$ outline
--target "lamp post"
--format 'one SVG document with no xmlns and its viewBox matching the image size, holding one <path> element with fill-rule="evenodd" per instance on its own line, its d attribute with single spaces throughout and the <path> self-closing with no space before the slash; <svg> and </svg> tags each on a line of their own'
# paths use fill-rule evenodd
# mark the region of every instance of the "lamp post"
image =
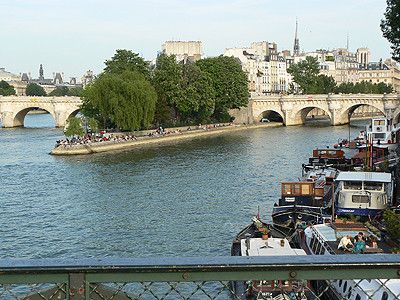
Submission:
<svg viewBox="0 0 400 300">
<path fill-rule="evenodd" d="M 348 143 L 350 149 L 351 130 L 350 129 L 351 114 L 349 110 L 348 115 Z"/>
</svg>

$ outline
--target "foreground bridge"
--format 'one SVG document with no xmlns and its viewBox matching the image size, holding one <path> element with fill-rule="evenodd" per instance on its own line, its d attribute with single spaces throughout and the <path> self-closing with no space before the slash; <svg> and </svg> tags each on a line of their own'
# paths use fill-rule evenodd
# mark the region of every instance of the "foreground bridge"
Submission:
<svg viewBox="0 0 400 300">
<path fill-rule="evenodd" d="M 51 114 L 55 121 L 56 127 L 61 127 L 65 126 L 67 118 L 76 115 L 79 111 L 82 100 L 78 97 L 71 97 L 67 96 L 63 97 L 47 97 L 25 96 L 0 96 L 0 120 L 4 127 L 16 127 L 23 126 L 26 114 L 31 110 L 40 109 L 44 110 Z"/>
<path fill-rule="evenodd" d="M 0 259 L 0 299 L 48 300 L 61 299 L 80 300 L 177 299 L 245 299 L 247 292 L 240 283 L 255 280 L 259 286 L 267 290 L 275 285 L 276 290 L 281 294 L 279 299 L 294 299 L 288 295 L 296 286 L 305 292 L 309 299 L 331 299 L 332 290 L 337 292 L 340 299 L 400 299 L 400 255 L 392 254 L 360 254 L 356 255 L 277 256 L 221 257 L 186 258 L 148 258 L 57 260 L 28 260 Z M 238 283 L 233 291 L 232 284 L 233 280 Z M 311 285 L 310 280 L 319 280 Z M 293 284 L 293 288 L 284 288 Z"/>
<path fill-rule="evenodd" d="M 252 96 L 247 107 L 236 110 L 232 110 L 231 114 L 236 117 L 235 121 L 239 123 L 251 123 L 258 122 L 269 113 L 273 112 L 281 117 L 284 124 L 288 126 L 291 125 L 299 125 L 304 124 L 308 113 L 315 108 L 323 110 L 330 119 L 332 125 L 336 125 L 347 124 L 353 112 L 359 107 L 365 105 L 373 107 L 379 111 L 389 119 L 393 119 L 395 123 L 399 123 L 400 107 L 400 95 L 393 94 L 325 94 L 323 95 L 288 95 Z"/>
</svg>

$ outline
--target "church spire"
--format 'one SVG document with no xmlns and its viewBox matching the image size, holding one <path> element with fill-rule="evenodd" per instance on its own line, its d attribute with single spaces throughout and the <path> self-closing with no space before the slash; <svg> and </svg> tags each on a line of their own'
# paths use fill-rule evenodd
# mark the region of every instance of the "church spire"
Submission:
<svg viewBox="0 0 400 300">
<path fill-rule="evenodd" d="M 42 64 L 40 64 L 39 73 L 39 79 L 42 80 L 44 79 L 44 74 Z"/>
<path fill-rule="evenodd" d="M 300 53 L 300 49 L 298 35 L 297 36 L 298 32 L 298 22 L 296 18 L 296 22 L 295 37 L 294 41 L 293 54 L 294 56 L 298 56 Z"/>
</svg>

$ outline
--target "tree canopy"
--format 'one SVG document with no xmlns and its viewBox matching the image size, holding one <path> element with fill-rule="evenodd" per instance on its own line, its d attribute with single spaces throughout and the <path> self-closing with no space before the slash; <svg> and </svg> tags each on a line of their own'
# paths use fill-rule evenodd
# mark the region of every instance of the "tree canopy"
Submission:
<svg viewBox="0 0 400 300">
<path fill-rule="evenodd" d="M 31 96 L 46 96 L 46 93 L 43 87 L 35 83 L 29 83 L 26 88 L 26 95 Z"/>
<path fill-rule="evenodd" d="M 175 119 L 179 118 L 177 104 L 183 96 L 182 93 L 181 83 L 182 77 L 182 66 L 176 62 L 175 56 L 169 56 L 162 52 L 157 58 L 155 71 L 152 80 L 154 86 L 158 97 L 157 101 L 156 122 L 163 124 L 169 123 L 171 118 Z"/>
<path fill-rule="evenodd" d="M 110 74 L 121 74 L 126 71 L 136 71 L 142 74 L 146 79 L 150 79 L 150 72 L 149 63 L 144 60 L 140 55 L 129 50 L 122 49 L 118 49 L 114 55 L 110 60 L 106 60 L 105 63 L 106 66 L 103 73 Z"/>
<path fill-rule="evenodd" d="M 0 95 L 5 96 L 15 95 L 16 93 L 16 92 L 13 86 L 9 84 L 5 81 L 1 80 L 3 81 L 0 81 Z"/>
<path fill-rule="evenodd" d="M 83 93 L 83 98 L 82 113 L 86 116 L 95 118 L 104 128 L 109 127 L 116 127 L 125 130 L 138 130 L 148 128 L 153 120 L 157 95 L 154 89 L 149 82 L 142 74 L 137 71 L 125 71 L 121 73 L 104 73 L 99 76 L 94 83 L 86 87 Z"/>
<path fill-rule="evenodd" d="M 397 0 L 387 0 L 387 6 L 386 10 L 384 14 L 384 19 L 381 20 L 381 28 L 383 35 L 391 44 L 392 54 L 392 58 L 398 62 L 400 62 L 400 2 Z"/>
<path fill-rule="evenodd" d="M 81 119 L 80 119 L 76 117 L 71 117 L 67 119 L 66 129 L 64 133 L 67 137 L 75 136 L 79 136 L 79 137 L 84 135 L 84 131 L 82 126 Z"/>
<path fill-rule="evenodd" d="M 55 89 L 48 94 L 50 96 L 81 96 L 83 89 L 80 87 L 69 88 L 65 86 L 59 86 L 61 87 L 56 87 L 56 89 Z"/>
<path fill-rule="evenodd" d="M 382 82 L 378 83 L 378 84 L 365 81 L 361 81 L 363 82 L 354 83 L 356 84 L 350 82 L 348 83 L 343 83 L 334 88 L 334 92 L 337 93 L 343 93 L 347 94 L 351 93 L 358 94 L 356 93 L 373 94 L 377 94 L 390 93 L 393 91 L 393 87 Z"/>
<path fill-rule="evenodd" d="M 219 57 L 208 58 L 197 61 L 196 64 L 203 71 L 209 75 L 215 91 L 215 107 L 213 115 L 213 118 L 218 121 L 229 121 L 230 117 L 228 113 L 228 109 L 239 108 L 245 106 L 247 106 L 249 98 L 247 77 L 241 66 L 240 62 L 235 57 L 217 56 Z"/>
</svg>

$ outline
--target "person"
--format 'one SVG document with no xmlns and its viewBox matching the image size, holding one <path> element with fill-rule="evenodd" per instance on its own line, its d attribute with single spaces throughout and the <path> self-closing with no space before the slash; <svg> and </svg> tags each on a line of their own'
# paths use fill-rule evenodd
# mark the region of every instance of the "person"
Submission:
<svg viewBox="0 0 400 300">
<path fill-rule="evenodd" d="M 340 250 L 347 251 L 345 250 L 351 251 L 353 246 L 353 243 L 351 241 L 351 236 L 349 235 L 345 236 L 343 236 L 339 243 L 338 248 L 338 250 Z"/>
<path fill-rule="evenodd" d="M 373 248 L 378 248 L 377 241 L 375 237 L 371 237 L 371 243 L 370 247 Z"/>
<path fill-rule="evenodd" d="M 359 253 L 360 253 L 366 248 L 366 244 L 365 241 L 363 237 L 362 237 L 358 239 L 356 243 L 355 241 L 354 248 L 354 252 Z"/>
<path fill-rule="evenodd" d="M 307 245 L 309 245 L 313 235 L 312 234 L 312 224 L 309 222 L 306 229 L 305 228 L 304 232 L 306 239 Z"/>
</svg>

